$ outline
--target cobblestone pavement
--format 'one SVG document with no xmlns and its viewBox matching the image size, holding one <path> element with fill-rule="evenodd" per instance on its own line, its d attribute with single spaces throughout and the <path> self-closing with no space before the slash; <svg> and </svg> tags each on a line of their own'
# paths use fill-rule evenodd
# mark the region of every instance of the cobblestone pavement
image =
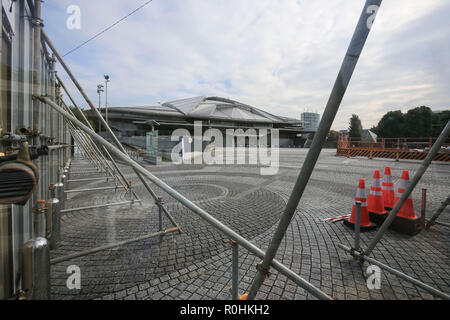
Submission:
<svg viewBox="0 0 450 320">
<path fill-rule="evenodd" d="M 60 299 L 230 299 L 229 287 L 231 283 L 231 241 L 221 233 L 155 186 L 156 194 L 163 196 L 166 206 L 183 230 L 183 234 L 174 233 L 159 239 L 149 239 L 52 265 L 52 298 Z M 353 242 L 353 232 L 341 223 L 330 224 L 322 223 L 323 219 L 350 213 L 359 179 L 364 177 L 368 189 L 375 169 L 383 170 L 386 165 L 391 165 L 394 181 L 398 183 L 403 169 L 409 169 L 411 178 L 420 163 L 412 161 L 395 162 L 388 160 L 349 159 L 335 156 L 335 150 L 324 150 L 279 250 L 277 259 L 305 279 L 336 299 L 435 299 L 432 295 L 382 270 L 381 290 L 367 290 L 365 271 L 368 265 L 361 265 L 337 247 L 338 242 L 350 246 Z M 262 176 L 257 166 L 208 166 L 190 165 L 176 166 L 165 164 L 157 167 L 147 166 L 149 170 L 218 219 L 264 250 L 267 248 L 294 184 L 308 150 L 286 149 L 280 151 L 280 170 L 276 176 Z M 158 231 L 158 210 L 130 168 L 122 167 L 127 179 L 134 180 L 135 190 L 144 203 L 66 213 L 62 218 L 62 241 L 59 248 L 50 252 L 53 258 L 111 243 L 141 236 Z M 374 258 L 445 292 L 450 293 L 450 230 L 440 225 L 412 237 L 389 231 L 372 253 Z M 416 211 L 420 210 L 421 188 L 427 188 L 427 213 L 430 217 L 450 191 L 450 165 L 435 163 L 430 167 L 413 194 Z M 257 295 L 257 299 L 316 299 L 274 270 Z M 130 199 L 122 189 L 69 195 L 67 209 Z M 247 292 L 256 271 L 255 266 L 260 260 L 240 247 L 240 293 Z M 69 290 L 65 284 L 69 275 L 65 272 L 71 264 L 81 268 L 81 290 Z M 95 180 L 87 183 L 71 183 L 70 189 L 105 186 L 114 184 Z M 80 172 L 92 166 L 86 161 L 74 160 L 72 171 Z M 365 248 L 376 233 L 370 232 L 361 234 L 361 246 Z M 450 209 L 446 208 L 440 218 L 441 222 L 450 222 Z M 164 228 L 172 228 L 170 222 L 164 217 Z M 88 176 L 78 173 L 71 176 L 82 178 Z"/>
</svg>

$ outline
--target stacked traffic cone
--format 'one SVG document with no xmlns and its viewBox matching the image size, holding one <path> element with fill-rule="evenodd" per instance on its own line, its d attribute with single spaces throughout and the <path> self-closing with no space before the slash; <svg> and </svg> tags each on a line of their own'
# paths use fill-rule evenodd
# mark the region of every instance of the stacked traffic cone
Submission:
<svg viewBox="0 0 450 320">
<path fill-rule="evenodd" d="M 399 211 L 397 215 L 397 217 L 401 217 L 411 219 L 416 219 L 417 217 L 415 214 L 414 205 L 411 196 L 411 194 L 402 207 Z M 394 199 L 396 204 L 399 200 L 401 196 L 405 191 L 409 185 L 409 172 L 406 170 L 404 170 L 401 179 L 400 184 L 398 190 L 398 196 Z"/>
<path fill-rule="evenodd" d="M 355 198 L 355 202 L 361 202 L 360 226 L 360 230 L 361 232 L 365 231 L 369 231 L 375 229 L 376 227 L 370 220 L 368 211 L 367 206 L 367 200 L 365 186 L 365 179 L 360 179 Z M 354 203 L 352 213 L 349 219 L 343 220 L 344 224 L 345 225 L 354 229 L 356 221 L 356 205 Z"/>
<path fill-rule="evenodd" d="M 371 188 L 368 200 L 368 208 L 370 219 L 370 221 L 374 222 L 377 224 L 382 224 L 387 216 L 387 213 L 384 207 L 384 201 L 381 183 L 380 171 L 376 170 L 374 174 L 374 180 Z"/>
<path fill-rule="evenodd" d="M 384 202 L 384 206 L 386 210 L 392 210 L 395 204 L 395 196 L 394 185 L 392 181 L 391 171 L 391 167 L 386 167 L 385 170 L 382 185 L 382 190 Z"/>
<path fill-rule="evenodd" d="M 422 219 L 415 214 L 414 206 L 413 202 L 411 194 L 399 211 L 391 226 L 392 229 L 396 231 L 410 235 L 415 235 L 419 233 L 422 228 Z M 407 170 L 404 170 L 402 176 L 398 190 L 398 195 L 395 199 L 396 204 L 398 202 L 401 196 L 405 191 L 409 185 L 409 174 Z"/>
</svg>

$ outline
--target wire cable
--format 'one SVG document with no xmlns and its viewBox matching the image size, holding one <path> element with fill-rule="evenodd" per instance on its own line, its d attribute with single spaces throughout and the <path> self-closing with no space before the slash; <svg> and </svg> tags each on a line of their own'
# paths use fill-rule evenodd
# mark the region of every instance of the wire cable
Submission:
<svg viewBox="0 0 450 320">
<path fill-rule="evenodd" d="M 63 57 L 64 57 L 77 50 L 88 43 L 101 35 L 111 29 L 115 26 L 129 17 L 153 1 L 154 0 L 150 0 L 140 6 L 139 7 L 111 25 L 87 40 L 68 52 L 63 55 Z"/>
</svg>

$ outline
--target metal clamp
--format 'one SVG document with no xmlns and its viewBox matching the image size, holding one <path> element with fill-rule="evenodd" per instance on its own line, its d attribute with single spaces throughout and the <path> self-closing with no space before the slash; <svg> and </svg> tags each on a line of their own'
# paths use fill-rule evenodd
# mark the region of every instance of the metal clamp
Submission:
<svg viewBox="0 0 450 320">
<path fill-rule="evenodd" d="M 354 259 L 358 261 L 362 264 L 365 262 L 364 257 L 364 253 L 363 251 L 359 249 L 351 248 L 349 254 L 354 257 Z"/>
<path fill-rule="evenodd" d="M 263 263 L 262 261 L 260 262 L 256 265 L 256 269 L 265 277 L 270 277 L 271 273 L 270 268 L 265 268 L 263 267 Z"/>
</svg>

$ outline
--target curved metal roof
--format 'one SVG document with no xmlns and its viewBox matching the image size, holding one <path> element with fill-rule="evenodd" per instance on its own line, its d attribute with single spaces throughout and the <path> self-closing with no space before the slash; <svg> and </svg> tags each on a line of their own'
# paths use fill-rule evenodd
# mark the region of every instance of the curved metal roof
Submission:
<svg viewBox="0 0 450 320">
<path fill-rule="evenodd" d="M 188 119 L 195 119 L 218 120 L 232 122 L 245 122 L 268 123 L 291 124 L 297 124 L 301 122 L 296 119 L 278 116 L 269 113 L 254 107 L 229 99 L 218 97 L 210 97 L 200 96 L 191 98 L 167 102 L 157 106 L 125 107 L 116 107 L 110 108 L 110 113 L 127 114 L 132 114 L 142 116 L 156 115 L 163 116 L 178 117 Z"/>
<path fill-rule="evenodd" d="M 221 120 L 251 122 L 283 123 L 293 121 L 298 122 L 298 120 L 276 116 L 256 108 L 233 100 L 217 97 L 208 97 L 201 96 L 192 98 L 185 99 L 164 103 L 162 106 L 174 109 L 178 111 L 187 117 L 194 118 L 214 119 Z"/>
</svg>

